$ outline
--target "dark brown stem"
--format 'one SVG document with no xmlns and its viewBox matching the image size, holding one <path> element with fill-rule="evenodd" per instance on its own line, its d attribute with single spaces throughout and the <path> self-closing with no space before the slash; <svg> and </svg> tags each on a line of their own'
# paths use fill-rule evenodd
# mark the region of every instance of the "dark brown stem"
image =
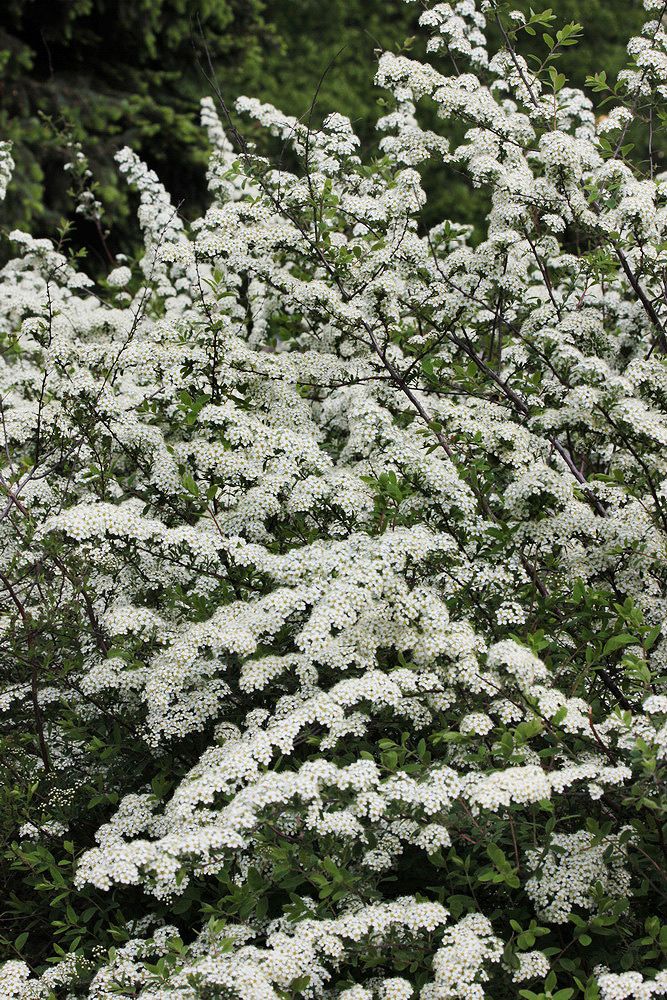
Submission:
<svg viewBox="0 0 667 1000">
<path fill-rule="evenodd" d="M 33 641 L 32 618 L 25 608 L 8 578 L 0 571 L 0 580 L 9 594 L 16 607 L 26 630 L 26 642 L 30 652 L 31 678 L 31 698 L 40 752 L 46 773 L 52 772 L 52 766 L 44 729 L 44 721 L 38 697 L 38 675 L 37 664 L 33 655 Z"/>
</svg>

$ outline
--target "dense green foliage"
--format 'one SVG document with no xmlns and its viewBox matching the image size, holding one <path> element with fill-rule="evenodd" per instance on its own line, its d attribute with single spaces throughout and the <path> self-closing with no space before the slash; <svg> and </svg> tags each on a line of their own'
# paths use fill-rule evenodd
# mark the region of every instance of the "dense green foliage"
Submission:
<svg viewBox="0 0 667 1000">
<path fill-rule="evenodd" d="M 373 74 L 377 49 L 396 48 L 413 34 L 420 7 L 393 0 L 199 0 L 71 0 L 49 3 L 44 0 L 6 0 L 0 11 L 0 57 L 5 81 L 0 91 L 0 134 L 12 142 L 17 169 L 11 198 L 1 207 L 0 226 L 53 235 L 62 217 L 71 213 L 68 176 L 62 169 L 68 157 L 67 137 L 83 141 L 104 207 L 114 222 L 109 245 L 126 247 L 135 226 L 133 198 L 119 182 L 111 154 L 127 143 L 160 175 L 186 217 L 195 218 L 204 205 L 206 146 L 197 122 L 199 98 L 210 92 L 208 56 L 222 92 L 230 101 L 242 92 L 276 104 L 289 114 L 306 115 L 317 93 L 316 119 L 333 108 L 350 117 L 365 144 L 373 143 L 372 125 L 378 114 L 376 95 L 366 84 Z M 613 75 L 624 62 L 624 42 L 643 20 L 639 0 L 555 0 L 554 9 L 560 21 L 581 20 L 587 25 L 581 43 L 563 56 L 563 69 L 578 86 L 584 83 L 585 75 L 603 66 Z M 480 221 L 488 207 L 483 195 L 471 193 L 467 184 L 441 169 L 427 177 L 433 216 Z M 103 261 L 104 249 L 94 227 L 78 219 L 75 243 L 87 246 L 94 269 Z"/>
</svg>

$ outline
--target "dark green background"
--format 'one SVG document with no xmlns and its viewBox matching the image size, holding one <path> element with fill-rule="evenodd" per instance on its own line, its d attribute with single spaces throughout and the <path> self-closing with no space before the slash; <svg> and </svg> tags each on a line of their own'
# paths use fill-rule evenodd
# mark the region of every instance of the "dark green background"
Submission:
<svg viewBox="0 0 667 1000">
<path fill-rule="evenodd" d="M 379 92 L 372 85 L 377 48 L 394 48 L 415 33 L 420 5 L 397 0 L 167 0 L 5 0 L 0 6 L 0 138 L 12 139 L 17 167 L 7 200 L 0 210 L 0 225 L 5 230 L 22 226 L 36 235 L 53 235 L 62 216 L 72 217 L 68 175 L 61 170 L 66 157 L 60 127 L 69 123 L 89 156 L 110 231 L 111 249 L 128 251 L 138 238 L 134 220 L 134 197 L 117 177 L 112 152 L 129 143 L 158 173 L 187 217 L 196 217 L 206 202 L 205 182 L 206 140 L 198 125 L 198 97 L 211 92 L 196 59 L 202 48 L 199 23 L 228 104 L 241 92 L 273 102 L 288 113 L 300 115 L 308 108 L 323 73 L 329 68 L 320 90 L 316 118 L 334 109 L 352 117 L 367 149 L 372 147 Z M 586 75 L 604 68 L 612 74 L 624 64 L 626 39 L 643 23 L 641 0 L 552 0 L 559 21 L 579 20 L 585 27 L 583 42 L 567 53 L 561 66 L 573 82 L 582 84 Z M 471 192 L 456 175 L 427 176 L 434 215 L 481 222 L 485 207 L 483 196 Z M 100 241 L 92 226 L 78 220 L 73 242 L 88 247 L 91 267 L 102 264 Z M 57 126 L 55 130 L 39 115 L 46 115 Z"/>
</svg>

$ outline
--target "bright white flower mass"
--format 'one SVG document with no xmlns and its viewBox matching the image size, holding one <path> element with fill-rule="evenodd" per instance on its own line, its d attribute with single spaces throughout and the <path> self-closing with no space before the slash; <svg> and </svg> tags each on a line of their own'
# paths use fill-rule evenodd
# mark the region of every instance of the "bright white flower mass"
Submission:
<svg viewBox="0 0 667 1000">
<path fill-rule="evenodd" d="M 667 184 L 644 137 L 665 112 L 667 41 L 657 0 L 618 84 L 596 78 L 613 103 L 597 118 L 591 98 L 563 84 L 553 59 L 527 61 L 514 42 L 552 31 L 554 52 L 576 39 L 577 26 L 553 27 L 550 12 L 525 15 L 491 1 L 427 4 L 419 19 L 433 62 L 391 52 L 380 56 L 376 83 L 387 91 L 377 157 L 365 163 L 351 121 L 331 113 L 318 130 L 252 98 L 237 101 L 238 128 L 207 98 L 201 114 L 212 148 L 208 213 L 187 226 L 157 176 L 128 148 L 117 153 L 118 168 L 139 194 L 144 254 L 110 270 L 99 292 L 52 241 L 12 232 L 15 256 L 0 272 L 1 405 L 0 512 L 3 659 L 0 724 L 10 783 L 27 790 L 7 857 L 11 872 L 25 865 L 34 899 L 23 905 L 8 880 L 8 913 L 45 905 L 46 929 L 30 922 L 11 959 L 0 967 L 0 993 L 16 1000 L 193 1000 L 535 998 L 603 1000 L 664 995 L 665 759 L 667 752 L 667 305 Z M 421 163 L 461 172 L 490 198 L 486 230 L 430 218 Z M 247 117 L 291 147 L 291 156 L 277 164 L 242 139 Z M 8 145 L 0 142 L 0 196 L 14 166 Z"/>
</svg>

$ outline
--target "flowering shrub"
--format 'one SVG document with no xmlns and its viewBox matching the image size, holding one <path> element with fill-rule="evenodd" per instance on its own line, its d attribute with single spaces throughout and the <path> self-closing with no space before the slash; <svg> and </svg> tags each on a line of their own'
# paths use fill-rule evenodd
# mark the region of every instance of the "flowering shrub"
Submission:
<svg viewBox="0 0 667 1000">
<path fill-rule="evenodd" d="M 146 254 L 119 262 L 97 289 L 60 246 L 15 231 L 16 258 L 2 271 L 2 589 L 3 944 L 2 997 L 27 998 L 338 998 L 342 1000 L 643 998 L 666 995 L 664 901 L 667 611 L 667 308 L 667 177 L 653 163 L 651 131 L 666 120 L 667 54 L 663 0 L 644 0 L 650 17 L 618 82 L 597 74 L 590 87 L 608 101 L 603 115 L 559 73 L 557 57 L 579 34 L 546 11 L 523 18 L 501 3 L 464 1 L 432 5 L 420 17 L 435 64 L 385 52 L 376 79 L 387 93 L 378 159 L 364 164 L 350 121 L 334 113 L 319 132 L 265 104 L 241 98 L 236 109 L 290 145 L 301 166 L 294 174 L 259 156 L 208 99 L 201 114 L 212 145 L 209 212 L 188 230 L 157 177 L 127 149 L 118 156 L 120 170 L 139 194 Z M 425 232 L 419 166 L 432 157 L 447 160 L 493 196 L 485 239 L 472 247 L 468 229 L 445 222 Z M 505 47 L 491 55 L 484 42 L 487 21 L 500 25 Z M 443 132 L 420 127 L 420 102 L 436 109 Z M 447 122 L 466 123 L 462 142 L 447 141 Z M 1 183 L 11 172 L 11 151 L 1 146 Z M 535 39 L 536 61 L 522 56 L 524 37 Z"/>
</svg>

